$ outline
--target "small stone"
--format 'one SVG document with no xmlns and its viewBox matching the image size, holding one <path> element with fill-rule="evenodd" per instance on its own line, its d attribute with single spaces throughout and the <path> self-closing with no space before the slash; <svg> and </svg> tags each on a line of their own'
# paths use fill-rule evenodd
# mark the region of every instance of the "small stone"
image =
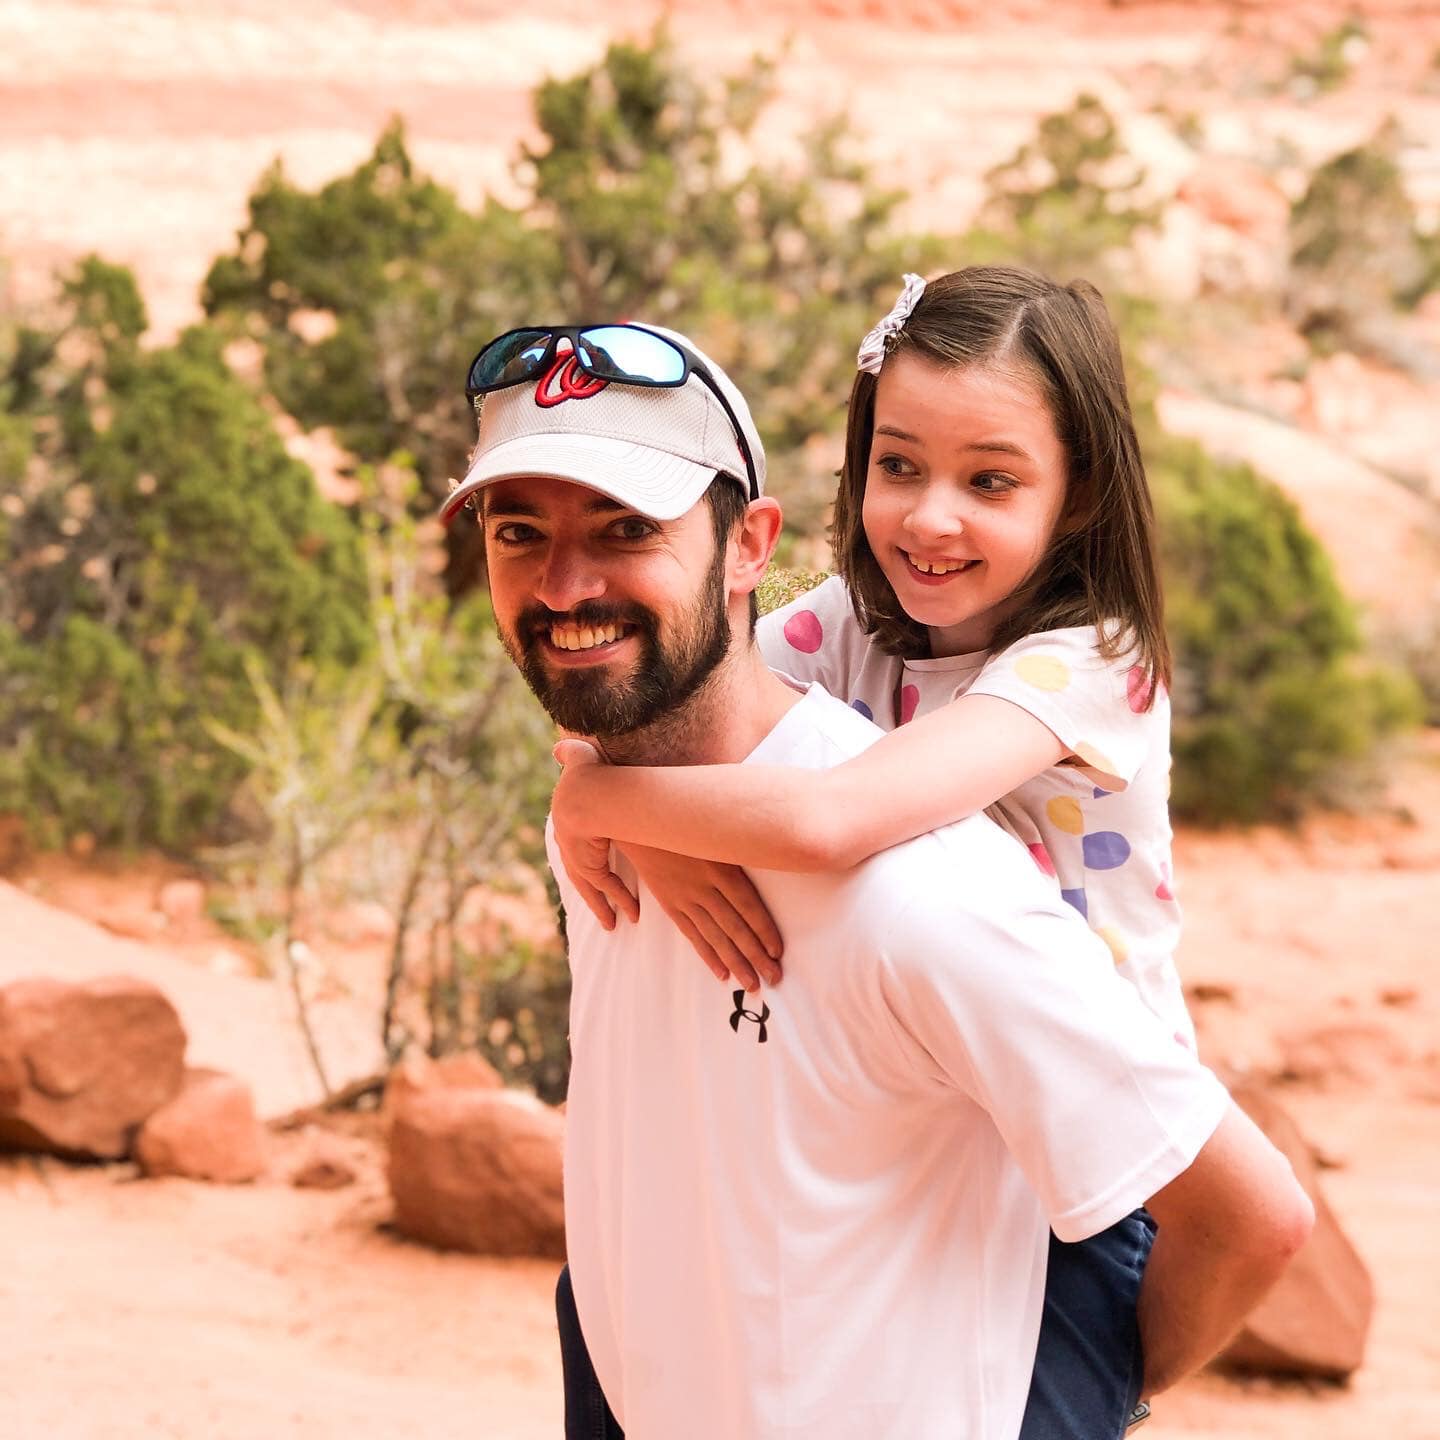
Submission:
<svg viewBox="0 0 1440 1440">
<path fill-rule="evenodd" d="M 264 1169 L 263 1139 L 249 1087 L 234 1077 L 213 1070 L 189 1069 L 179 1095 L 155 1112 L 142 1126 L 136 1140 L 136 1156 L 144 1173 L 152 1177 L 171 1175 L 222 1183 L 244 1183 L 255 1179 Z"/>
<path fill-rule="evenodd" d="M 399 1231 L 438 1247 L 494 1255 L 563 1258 L 565 1251 L 562 1176 L 563 1118 L 533 1097 L 511 1091 L 434 1088 L 405 1095 L 395 1109 L 390 1132 L 388 1176 Z"/>
<path fill-rule="evenodd" d="M 175 1007 L 154 985 L 132 976 L 110 976 L 74 984 L 47 978 L 20 980 L 0 988 L 0 1146 L 119 1160 L 128 1154 L 137 1126 L 180 1091 L 184 1075 L 185 1034 Z"/>
</svg>

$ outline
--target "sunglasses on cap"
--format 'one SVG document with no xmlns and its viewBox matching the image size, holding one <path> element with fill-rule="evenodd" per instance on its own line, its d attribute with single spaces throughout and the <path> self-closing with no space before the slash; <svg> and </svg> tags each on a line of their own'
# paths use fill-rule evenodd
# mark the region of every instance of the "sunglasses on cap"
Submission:
<svg viewBox="0 0 1440 1440">
<path fill-rule="evenodd" d="M 526 383 L 546 373 L 556 359 L 559 340 L 568 340 L 579 372 L 595 380 L 651 388 L 679 388 L 692 374 L 712 392 L 729 419 L 746 468 L 750 500 L 758 499 L 760 490 L 750 448 L 734 410 L 705 363 L 688 348 L 664 336 L 630 323 L 583 326 L 526 327 L 509 331 L 488 342 L 470 362 L 464 391 L 472 402 L 486 394 Z"/>
</svg>

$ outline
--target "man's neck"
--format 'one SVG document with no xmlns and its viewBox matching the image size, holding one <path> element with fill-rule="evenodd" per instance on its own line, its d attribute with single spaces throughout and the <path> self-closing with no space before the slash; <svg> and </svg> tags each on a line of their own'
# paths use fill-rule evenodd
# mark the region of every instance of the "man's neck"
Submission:
<svg viewBox="0 0 1440 1440">
<path fill-rule="evenodd" d="M 743 649 L 725 659 L 687 705 L 644 729 L 604 740 L 601 747 L 611 763 L 655 766 L 738 763 L 754 750 L 800 697 L 798 693 L 768 670 L 754 641 L 747 641 Z"/>
</svg>

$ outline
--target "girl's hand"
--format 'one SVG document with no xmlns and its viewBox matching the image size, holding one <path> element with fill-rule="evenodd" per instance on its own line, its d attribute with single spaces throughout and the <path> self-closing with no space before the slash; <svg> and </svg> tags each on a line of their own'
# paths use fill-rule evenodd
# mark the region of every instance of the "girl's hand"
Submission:
<svg viewBox="0 0 1440 1440">
<path fill-rule="evenodd" d="M 591 835 L 571 823 L 575 789 L 585 783 L 587 767 L 603 763 L 596 748 L 584 740 L 567 739 L 557 742 L 552 753 L 563 769 L 552 798 L 551 817 L 557 845 L 571 882 L 604 929 L 613 931 L 618 911 L 633 922 L 639 920 L 639 901 L 622 880 L 611 871 L 609 863 L 610 838 Z"/>
<path fill-rule="evenodd" d="M 723 982 L 732 978 L 750 993 L 758 990 L 762 978 L 767 984 L 777 984 L 781 977 L 782 940 L 776 925 L 745 871 L 738 866 L 696 859 L 646 847 L 625 844 L 623 850 L 670 920 L 675 924 L 713 974 Z"/>
</svg>

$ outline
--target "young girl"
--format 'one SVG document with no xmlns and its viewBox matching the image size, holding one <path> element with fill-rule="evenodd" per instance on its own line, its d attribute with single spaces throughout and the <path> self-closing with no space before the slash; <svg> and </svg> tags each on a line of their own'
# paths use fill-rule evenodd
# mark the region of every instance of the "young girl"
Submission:
<svg viewBox="0 0 1440 1440">
<path fill-rule="evenodd" d="M 851 402 L 833 535 L 838 575 L 759 622 L 759 642 L 771 667 L 820 684 L 892 733 L 833 771 L 795 771 L 750 765 L 647 768 L 568 764 L 552 802 L 556 836 L 572 878 L 604 924 L 638 913 L 636 899 L 608 869 L 609 843 L 628 848 L 646 885 L 721 979 L 778 980 L 781 940 L 740 866 L 799 871 L 847 868 L 879 850 L 989 807 L 1110 947 L 1118 968 L 1185 1045 L 1194 1041 L 1173 959 L 1179 928 L 1170 870 L 1168 654 L 1153 547 L 1151 504 L 1129 406 L 1117 337 L 1097 290 L 1002 267 L 971 267 L 928 283 L 909 275 L 899 302 L 862 344 Z M 1134 1302 L 1154 1227 L 1140 1212 L 1079 1246 L 1052 1240 L 1044 1322 L 1022 1440 L 1122 1435 L 1140 1390 Z"/>
</svg>

